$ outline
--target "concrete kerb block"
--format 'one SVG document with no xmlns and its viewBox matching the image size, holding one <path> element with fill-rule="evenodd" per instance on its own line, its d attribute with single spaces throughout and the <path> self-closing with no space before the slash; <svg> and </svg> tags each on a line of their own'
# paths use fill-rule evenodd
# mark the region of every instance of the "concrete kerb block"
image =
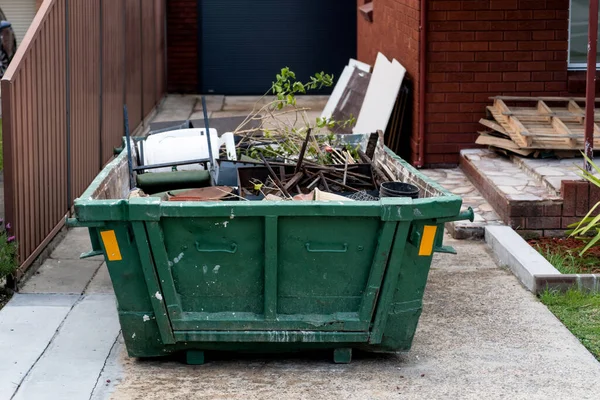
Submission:
<svg viewBox="0 0 600 400">
<path fill-rule="evenodd" d="M 600 274 L 563 274 L 558 276 L 554 275 L 537 275 L 536 278 L 538 293 L 547 288 L 564 292 L 572 288 L 577 288 L 577 289 L 585 292 L 598 293 L 600 292 Z"/>
<path fill-rule="evenodd" d="M 534 249 L 518 234 L 511 228 L 507 226 L 489 226 L 485 228 L 485 241 L 492 250 L 500 264 L 507 266 L 526 288 L 533 293 L 538 293 L 538 283 L 536 279 L 536 275 L 547 275 L 560 276 L 560 272 L 555 268 L 541 255 Z"/>
<path fill-rule="evenodd" d="M 584 274 L 580 275 L 574 275 L 577 282 L 577 286 L 578 286 L 580 290 L 584 290 L 592 292 L 600 292 L 600 275 L 596 274 Z"/>
<path fill-rule="evenodd" d="M 572 288 L 596 293 L 600 292 L 600 274 L 562 274 L 524 240 L 518 233 L 508 226 L 486 226 L 485 231 L 485 240 L 500 264 L 508 267 L 526 288 L 534 294 L 538 294 L 546 289 L 566 291 Z"/>
</svg>

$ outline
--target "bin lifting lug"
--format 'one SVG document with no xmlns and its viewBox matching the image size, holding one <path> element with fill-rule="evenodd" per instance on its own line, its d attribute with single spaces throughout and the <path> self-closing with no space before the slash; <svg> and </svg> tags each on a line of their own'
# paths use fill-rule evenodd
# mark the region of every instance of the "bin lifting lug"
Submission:
<svg viewBox="0 0 600 400">
<path fill-rule="evenodd" d="M 459 215 L 455 217 L 439 219 L 436 220 L 437 223 L 442 223 L 458 221 L 465 220 L 474 221 L 474 212 L 472 208 L 468 206 L 468 209 L 459 213 Z M 457 251 L 451 246 L 446 246 L 442 245 L 443 238 L 443 234 L 442 232 L 436 241 L 436 245 L 433 249 L 434 253 L 441 253 L 452 254 L 456 255 Z"/>
</svg>

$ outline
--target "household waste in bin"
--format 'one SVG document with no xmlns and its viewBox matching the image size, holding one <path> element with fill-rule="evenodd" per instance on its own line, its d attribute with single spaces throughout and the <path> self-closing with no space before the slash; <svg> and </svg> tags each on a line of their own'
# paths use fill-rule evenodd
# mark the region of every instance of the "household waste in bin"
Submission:
<svg viewBox="0 0 600 400">
<path fill-rule="evenodd" d="M 154 151 L 159 167 L 145 164 L 147 157 L 141 153 L 152 135 L 126 147 L 105 167 L 75 204 L 75 214 L 69 225 L 89 227 L 94 254 L 104 253 L 117 300 L 119 317 L 127 350 L 131 357 L 155 357 L 182 352 L 191 364 L 203 364 L 205 351 L 272 352 L 314 349 L 333 350 L 334 362 L 349 363 L 353 349 L 387 352 L 409 351 L 422 307 L 422 298 L 433 253 L 453 251 L 442 243 L 445 222 L 472 218 L 472 211 L 460 213 L 462 198 L 449 193 L 383 146 L 382 133 L 359 135 L 326 135 L 307 129 L 295 142 L 278 140 L 264 132 L 250 135 L 236 134 L 236 151 L 232 152 L 230 139 L 216 141 L 225 147 L 212 146 L 212 154 L 186 150 L 188 158 L 199 158 L 192 164 L 178 158 L 171 166 Z M 401 198 L 394 186 L 380 196 L 379 188 L 389 182 L 409 183 L 418 189 L 418 197 L 412 192 Z M 297 148 L 297 153 L 277 150 L 287 146 Z M 134 173 L 135 189 L 130 186 L 129 173 Z M 177 167 L 182 165 L 196 165 L 181 172 Z"/>
</svg>

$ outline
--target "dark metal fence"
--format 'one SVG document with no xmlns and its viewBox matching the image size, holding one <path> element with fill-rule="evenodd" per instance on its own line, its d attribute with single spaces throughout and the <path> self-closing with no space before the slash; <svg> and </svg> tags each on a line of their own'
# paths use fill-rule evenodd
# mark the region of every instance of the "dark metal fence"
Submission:
<svg viewBox="0 0 600 400">
<path fill-rule="evenodd" d="M 133 132 L 153 110 L 165 93 L 166 0 L 45 0 L 1 83 L 3 123 L 5 207 L 5 219 L 11 223 L 19 245 L 19 278 L 61 228 L 75 198 L 82 193 L 103 166 L 113 156 L 113 148 L 119 144 L 123 135 L 122 104 L 128 104 L 130 128 Z"/>
</svg>

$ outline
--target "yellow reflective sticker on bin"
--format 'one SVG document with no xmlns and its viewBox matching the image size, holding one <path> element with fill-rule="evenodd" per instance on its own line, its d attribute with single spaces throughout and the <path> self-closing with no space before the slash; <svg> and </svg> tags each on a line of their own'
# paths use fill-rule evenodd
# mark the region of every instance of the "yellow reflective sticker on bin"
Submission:
<svg viewBox="0 0 600 400">
<path fill-rule="evenodd" d="M 102 231 L 101 235 L 108 260 L 111 261 L 121 261 L 122 259 L 121 253 L 119 248 L 114 229 L 109 231 Z"/>
<path fill-rule="evenodd" d="M 419 256 L 431 256 L 433 252 L 433 248 L 436 234 L 437 230 L 437 226 L 424 226 L 422 238 L 419 250 Z"/>
</svg>

